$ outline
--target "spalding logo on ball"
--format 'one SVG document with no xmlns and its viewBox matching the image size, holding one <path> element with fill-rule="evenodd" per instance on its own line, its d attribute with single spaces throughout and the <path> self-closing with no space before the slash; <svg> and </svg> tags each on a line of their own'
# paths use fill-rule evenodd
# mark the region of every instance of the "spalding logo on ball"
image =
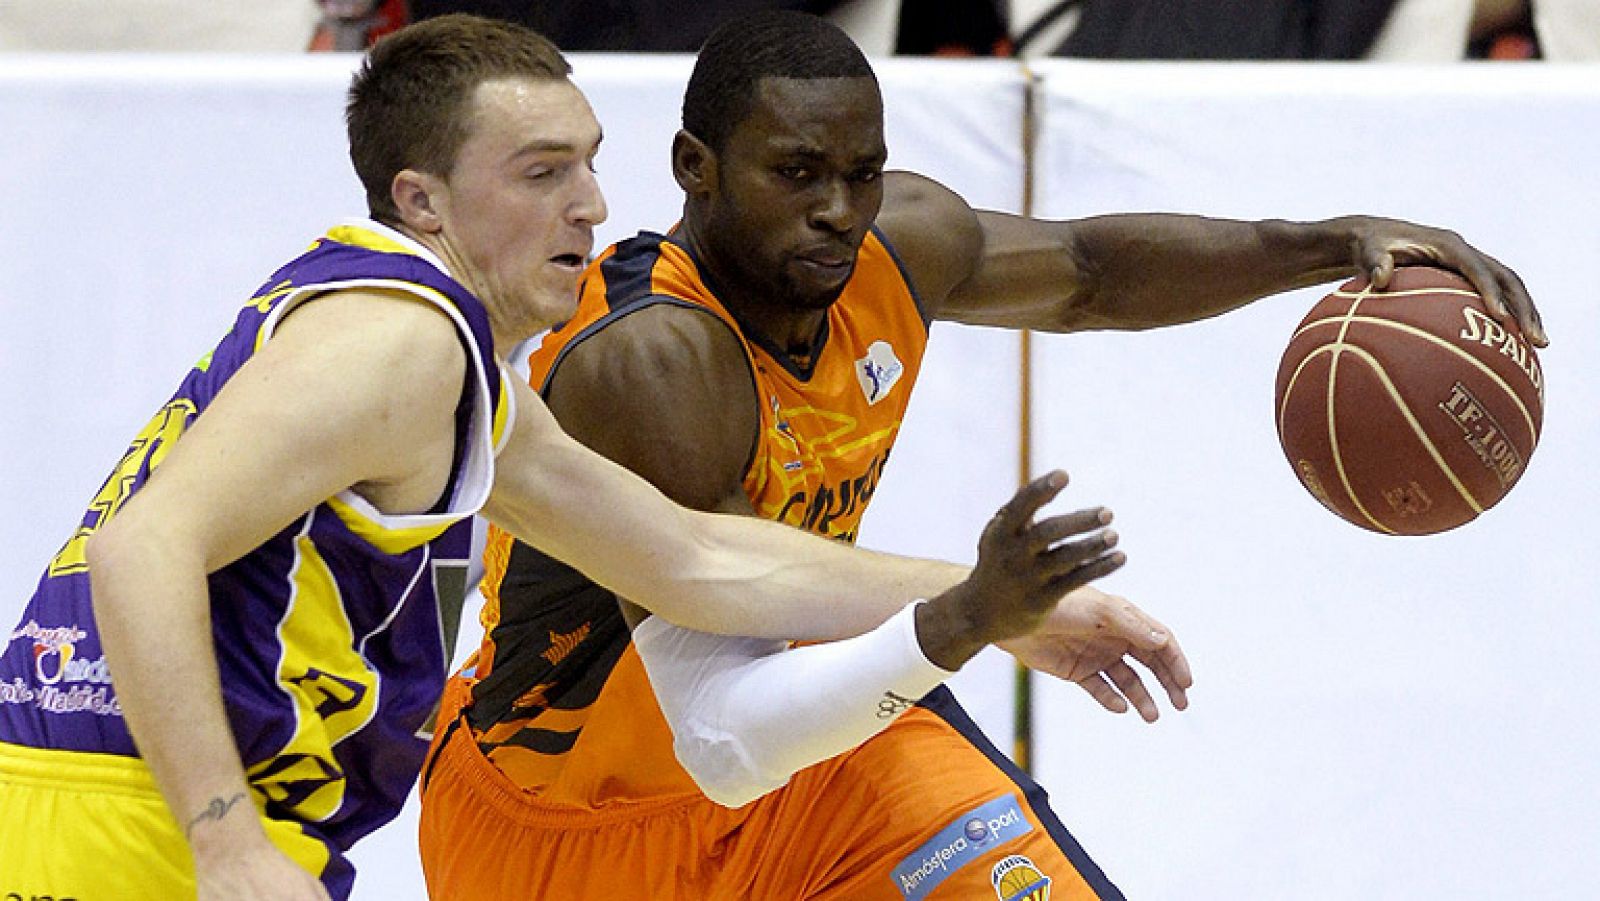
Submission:
<svg viewBox="0 0 1600 901">
<path fill-rule="evenodd" d="M 1292 337 L 1277 374 L 1275 407 L 1280 444 L 1301 483 L 1323 506 L 1358 526 L 1385 534 L 1426 535 L 1461 526 L 1501 500 L 1519 480 L 1540 437 L 1544 398 L 1543 374 L 1534 350 L 1514 328 L 1494 320 L 1471 285 L 1455 273 L 1429 267 L 1401 267 L 1383 292 L 1371 290 L 1365 277 L 1352 280 L 1314 306 Z"/>
</svg>

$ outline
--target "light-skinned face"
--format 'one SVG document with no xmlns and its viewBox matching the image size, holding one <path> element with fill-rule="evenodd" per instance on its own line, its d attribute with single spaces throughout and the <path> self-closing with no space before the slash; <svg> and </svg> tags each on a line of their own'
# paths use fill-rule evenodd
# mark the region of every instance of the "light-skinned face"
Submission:
<svg viewBox="0 0 1600 901">
<path fill-rule="evenodd" d="M 568 80 L 503 79 L 485 82 L 476 89 L 466 138 L 449 173 L 442 178 L 422 175 L 438 228 L 423 240 L 443 258 L 454 276 L 485 302 L 497 346 L 506 349 L 543 329 L 570 317 L 575 308 L 578 282 L 593 246 L 593 228 L 606 219 L 607 209 L 592 166 L 601 141 L 601 129 L 585 96 Z"/>
</svg>

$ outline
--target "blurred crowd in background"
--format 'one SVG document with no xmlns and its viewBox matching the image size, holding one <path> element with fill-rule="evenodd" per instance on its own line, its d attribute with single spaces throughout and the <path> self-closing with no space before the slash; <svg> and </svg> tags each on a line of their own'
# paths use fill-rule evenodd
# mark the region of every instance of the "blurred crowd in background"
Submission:
<svg viewBox="0 0 1600 901">
<path fill-rule="evenodd" d="M 1527 60 L 1600 60 L 1600 0 L 114 0 L 8 0 L 0 6 L 0 50 L 51 52 L 149 51 L 274 52 L 353 52 L 411 21 L 462 10 L 534 26 L 568 52 L 694 52 L 709 32 L 727 18 L 761 8 L 801 9 L 833 18 L 871 55 L 1036 56 L 1131 59 L 1450 61 L 1464 59 Z"/>
</svg>

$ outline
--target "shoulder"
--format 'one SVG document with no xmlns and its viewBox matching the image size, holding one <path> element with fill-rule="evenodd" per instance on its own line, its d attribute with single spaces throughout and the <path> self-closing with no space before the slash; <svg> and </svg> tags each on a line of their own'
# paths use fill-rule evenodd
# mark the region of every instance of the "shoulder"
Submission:
<svg viewBox="0 0 1600 901">
<path fill-rule="evenodd" d="M 334 290 L 314 295 L 287 312 L 271 343 L 275 343 L 293 334 L 298 342 L 357 344 L 368 347 L 375 353 L 398 350 L 425 354 L 425 362 L 433 362 L 436 356 L 460 347 L 457 327 L 443 308 L 419 295 L 398 289 L 362 288 Z"/>
<path fill-rule="evenodd" d="M 552 374 L 552 387 L 558 382 L 569 384 L 581 380 L 636 382 L 678 385 L 686 380 L 717 381 L 717 376 L 749 370 L 748 355 L 734 326 L 706 307 L 671 298 L 663 298 L 637 305 L 624 314 L 593 328 L 570 346 Z"/>
<path fill-rule="evenodd" d="M 704 308 L 664 302 L 643 306 L 603 326 L 570 350 L 546 383 L 546 399 L 559 424 L 579 442 L 638 473 L 679 503 L 700 509 L 716 509 L 739 491 L 745 469 L 752 459 L 761 424 L 754 377 L 745 348 L 731 325 Z"/>
<path fill-rule="evenodd" d="M 436 396 L 452 406 L 459 397 L 466 370 L 466 352 L 457 326 L 443 309 L 413 294 L 398 290 L 346 289 L 324 293 L 308 299 L 289 311 L 258 356 L 283 359 L 295 358 L 322 369 L 357 397 L 361 386 L 370 386 L 374 395 L 395 398 L 406 396 L 414 403 Z"/>
<path fill-rule="evenodd" d="M 936 181 L 911 172 L 885 173 L 884 203 L 877 220 L 877 226 L 902 262 L 916 289 L 932 312 L 937 310 L 946 296 L 975 270 L 982 256 L 984 236 L 976 213 L 959 194 Z"/>
</svg>

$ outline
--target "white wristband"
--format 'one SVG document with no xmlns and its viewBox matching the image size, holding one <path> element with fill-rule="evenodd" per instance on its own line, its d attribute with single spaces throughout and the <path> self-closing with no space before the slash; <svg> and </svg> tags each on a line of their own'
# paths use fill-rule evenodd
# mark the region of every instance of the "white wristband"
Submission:
<svg viewBox="0 0 1600 901">
<path fill-rule="evenodd" d="M 648 618 L 634 630 L 633 638 L 674 737 L 674 750 L 680 762 L 712 801 L 737 808 L 784 784 L 795 772 L 847 751 L 872 737 L 953 673 L 930 662 L 922 651 L 915 632 L 915 609 L 920 600 L 904 608 L 876 629 L 844 641 L 793 648 L 776 641 L 713 635 L 675 627 L 658 616 Z"/>
</svg>

